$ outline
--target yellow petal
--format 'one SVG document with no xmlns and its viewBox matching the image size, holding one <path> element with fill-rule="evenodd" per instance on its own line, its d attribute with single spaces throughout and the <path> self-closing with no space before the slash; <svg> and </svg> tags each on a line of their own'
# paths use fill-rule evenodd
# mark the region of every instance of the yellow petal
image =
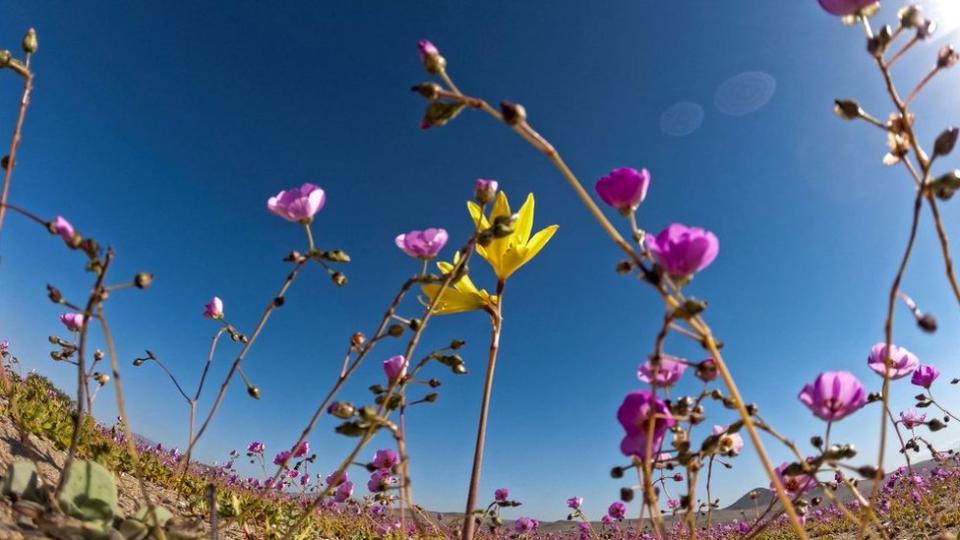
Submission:
<svg viewBox="0 0 960 540">
<path fill-rule="evenodd" d="M 509 202 L 504 192 L 500 191 L 497 196 L 490 214 L 490 219 L 491 223 L 497 216 L 507 216 L 511 215 Z"/>
<path fill-rule="evenodd" d="M 524 245 L 529 241 L 534 219 L 535 207 L 535 201 L 534 196 L 531 192 L 518 212 L 518 218 L 514 226 L 515 231 L 514 236 L 516 243 L 520 245 Z"/>
<path fill-rule="evenodd" d="M 489 223 L 483 213 L 481 206 L 475 202 L 471 201 L 467 202 L 468 211 L 475 224 L 479 226 L 482 229 L 489 228 Z"/>
<path fill-rule="evenodd" d="M 482 309 L 486 306 L 483 296 L 477 293 L 467 293 L 451 288 L 447 288 L 440 299 L 434 307 L 433 312 L 436 314 L 450 314 Z M 431 303 L 441 289 L 441 285 L 429 284 L 421 286 L 422 291 L 427 295 Z"/>
<path fill-rule="evenodd" d="M 558 225 L 551 225 L 541 230 L 534 235 L 526 245 L 525 262 L 535 257 L 549 241 L 558 229 Z"/>
</svg>

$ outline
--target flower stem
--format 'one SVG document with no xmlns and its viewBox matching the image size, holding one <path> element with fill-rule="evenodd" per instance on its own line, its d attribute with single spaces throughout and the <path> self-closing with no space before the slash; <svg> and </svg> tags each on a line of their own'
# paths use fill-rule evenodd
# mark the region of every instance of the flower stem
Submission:
<svg viewBox="0 0 960 540">
<path fill-rule="evenodd" d="M 7 166 L 5 171 L 2 189 L 2 193 L 0 193 L 0 230 L 2 230 L 3 221 L 12 177 L 12 172 L 16 163 L 16 155 L 20 144 L 22 128 L 23 126 L 31 92 L 33 87 L 33 76 L 31 71 L 29 71 L 29 63 L 30 55 L 28 54 L 26 58 L 27 73 L 24 77 L 24 87 L 19 107 L 18 114 L 9 150 L 7 156 Z"/>
<path fill-rule="evenodd" d="M 502 313 L 503 293 L 505 281 L 501 279 L 497 285 L 497 295 L 499 300 L 494 312 L 491 317 L 492 326 L 487 368 L 482 399 L 476 440 L 464 518 L 461 540 L 472 540 L 475 533 L 475 521 L 473 517 L 481 473 L 485 441 L 485 434 L 488 421 L 489 402 L 491 397 L 495 367 L 497 358 L 502 327 Z"/>
</svg>

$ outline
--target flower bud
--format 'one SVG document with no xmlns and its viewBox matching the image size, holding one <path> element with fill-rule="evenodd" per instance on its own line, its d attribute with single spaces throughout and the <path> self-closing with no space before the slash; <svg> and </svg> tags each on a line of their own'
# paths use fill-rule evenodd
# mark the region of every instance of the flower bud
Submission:
<svg viewBox="0 0 960 540">
<path fill-rule="evenodd" d="M 960 135 L 960 128 L 952 127 L 941 132 L 937 137 L 934 144 L 934 156 L 944 156 L 950 154 L 956 145 L 957 140 Z"/>
<path fill-rule="evenodd" d="M 413 91 L 418 93 L 425 98 L 429 100 L 435 100 L 439 98 L 442 88 L 436 82 L 428 81 L 419 84 L 412 87 Z"/>
<path fill-rule="evenodd" d="M 620 500 L 624 502 L 631 502 L 633 499 L 635 494 L 633 488 L 627 487 L 622 487 L 620 490 Z"/>
<path fill-rule="evenodd" d="M 132 363 L 134 367 L 139 367 L 143 365 L 146 359 L 142 358 L 135 358 Z"/>
<path fill-rule="evenodd" d="M 9 168 L 10 164 L 10 159 L 9 155 L 4 155 L 0 160 L 0 166 L 3 170 L 7 170 Z"/>
<path fill-rule="evenodd" d="M 35 53 L 38 47 L 37 35 L 34 28 L 29 28 L 22 40 L 22 48 L 25 53 L 30 54 Z"/>
<path fill-rule="evenodd" d="M 846 120 L 853 120 L 861 118 L 863 116 L 864 112 L 857 102 L 853 100 L 843 100 L 837 99 L 835 101 L 834 112 L 840 117 Z"/>
<path fill-rule="evenodd" d="M 98 349 L 97 349 L 94 354 L 94 359 L 99 362 L 103 360 L 104 356 L 104 352 L 102 350 Z"/>
<path fill-rule="evenodd" d="M 60 290 L 56 287 L 49 284 L 47 286 L 48 298 L 54 303 L 59 304 L 63 302 L 63 296 Z"/>
<path fill-rule="evenodd" d="M 434 44 L 428 40 L 420 40 L 417 44 L 417 48 L 422 63 L 425 69 L 429 73 L 437 74 L 444 71 L 446 65 L 446 61 Z"/>
<path fill-rule="evenodd" d="M 619 466 L 616 466 L 611 469 L 610 474 L 611 478 L 618 479 L 623 477 L 624 473 L 624 468 Z"/>
<path fill-rule="evenodd" d="M 8 50 L 0 50 L 0 68 L 5 67 L 9 65 L 12 59 L 12 53 Z"/>
<path fill-rule="evenodd" d="M 254 399 L 259 400 L 261 396 L 260 390 L 257 386 L 253 385 L 247 385 L 247 391 L 248 395 Z"/>
<path fill-rule="evenodd" d="M 475 182 L 475 192 L 474 190 L 475 199 L 481 204 L 487 204 L 493 202 L 495 199 L 498 187 L 498 183 L 496 180 L 482 179 L 477 179 Z"/>
<path fill-rule="evenodd" d="M 327 412 L 332 415 L 342 419 L 349 419 L 354 415 L 356 411 L 354 406 L 348 402 L 334 402 L 328 407 Z"/>
<path fill-rule="evenodd" d="M 404 332 L 404 328 L 401 324 L 394 323 L 389 326 L 387 330 L 387 334 L 393 337 L 397 337 L 401 336 Z"/>
<path fill-rule="evenodd" d="M 862 477 L 868 479 L 872 479 L 877 477 L 878 471 L 876 467 L 871 465 L 863 465 L 857 469 L 858 474 Z"/>
<path fill-rule="evenodd" d="M 928 333 L 932 333 L 936 332 L 937 328 L 937 322 L 935 318 L 928 313 L 923 315 L 917 319 L 917 323 L 920 328 L 924 331 Z"/>
<path fill-rule="evenodd" d="M 527 114 L 524 106 L 520 104 L 504 100 L 505 101 L 501 101 L 501 112 L 504 122 L 510 126 L 514 126 L 525 122 L 527 118 Z"/>
<path fill-rule="evenodd" d="M 464 340 L 458 339 L 453 339 L 450 344 L 450 348 L 454 350 L 457 350 L 463 347 L 466 343 Z"/>
<path fill-rule="evenodd" d="M 502 215 L 494 218 L 494 222 L 491 228 L 494 238 L 503 238 L 509 236 L 515 232 L 514 224 L 516 223 L 517 215 L 508 215 L 510 216 Z"/>
<path fill-rule="evenodd" d="M 716 379 L 718 372 L 716 363 L 713 358 L 707 358 L 699 363 L 696 368 L 695 373 L 696 377 L 705 382 L 710 382 Z"/>
<path fill-rule="evenodd" d="M 428 386 L 432 388 L 436 388 L 440 386 L 441 386 L 441 381 L 435 378 L 433 378 L 428 381 Z"/>
<path fill-rule="evenodd" d="M 621 260 L 616 266 L 616 272 L 621 275 L 625 275 L 630 273 L 633 267 L 632 261 L 627 260 Z"/>
<path fill-rule="evenodd" d="M 105 385 L 110 381 L 110 377 L 104 373 L 97 372 L 93 374 L 94 380 L 101 386 Z"/>
<path fill-rule="evenodd" d="M 438 393 L 431 393 L 426 395 L 423 399 L 426 403 L 427 402 L 431 403 L 436 401 L 438 397 Z"/>
<path fill-rule="evenodd" d="M 417 318 L 413 318 L 409 321 L 408 325 L 411 330 L 415 332 L 419 330 L 422 326 L 422 320 Z"/>
<path fill-rule="evenodd" d="M 331 274 L 331 278 L 334 284 L 339 287 L 345 286 L 348 282 L 347 278 L 343 273 L 339 272 L 335 272 Z"/>
<path fill-rule="evenodd" d="M 937 60 L 937 68 L 942 69 L 953 67 L 960 60 L 960 56 L 951 45 L 946 45 L 939 50 Z"/>
<path fill-rule="evenodd" d="M 351 337 L 351 346 L 354 348 L 358 348 L 363 345 L 366 341 L 365 335 L 361 332 L 355 332 Z"/>
<path fill-rule="evenodd" d="M 148 272 L 140 272 L 135 275 L 134 281 L 134 285 L 139 289 L 145 289 L 149 287 L 152 283 L 153 279 L 153 274 Z"/>
</svg>

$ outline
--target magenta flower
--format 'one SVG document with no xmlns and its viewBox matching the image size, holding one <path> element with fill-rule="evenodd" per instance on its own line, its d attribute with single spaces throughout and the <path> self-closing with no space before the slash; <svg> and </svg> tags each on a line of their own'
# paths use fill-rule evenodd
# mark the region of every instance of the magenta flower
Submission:
<svg viewBox="0 0 960 540">
<path fill-rule="evenodd" d="M 680 502 L 678 499 L 668 498 L 667 503 L 667 507 L 671 510 L 675 510 L 680 508 Z"/>
<path fill-rule="evenodd" d="M 438 72 L 442 68 L 444 63 L 438 48 L 429 40 L 424 39 L 417 42 L 417 49 L 422 63 L 427 72 L 434 73 Z"/>
<path fill-rule="evenodd" d="M 535 519 L 528 517 L 519 517 L 515 523 L 514 527 L 516 532 L 521 533 L 532 532 L 536 530 L 539 526 L 539 521 Z"/>
<path fill-rule="evenodd" d="M 334 494 L 334 500 L 339 503 L 347 501 L 352 495 L 354 486 L 352 482 L 348 481 L 344 481 L 338 485 L 336 490 Z"/>
<path fill-rule="evenodd" d="M 675 357 L 667 355 L 663 355 L 660 360 L 659 366 L 655 369 L 649 360 L 639 367 L 637 374 L 640 381 L 660 387 L 669 387 L 674 385 L 680 379 L 687 368 L 685 361 Z M 656 377 L 653 376 L 656 371 Z"/>
<path fill-rule="evenodd" d="M 290 451 L 284 450 L 275 455 L 273 459 L 273 463 L 279 466 L 285 464 L 289 460 L 292 455 Z"/>
<path fill-rule="evenodd" d="M 475 182 L 475 190 L 474 192 L 476 200 L 482 204 L 486 204 L 494 201 L 495 200 L 498 187 L 498 183 L 496 180 L 484 179 L 477 179 Z"/>
<path fill-rule="evenodd" d="M 0 353 L 4 353 L 8 351 L 9 347 L 9 340 L 3 339 L 5 340 L 0 341 Z"/>
<path fill-rule="evenodd" d="M 396 245 L 405 253 L 411 257 L 423 259 L 431 259 L 437 256 L 448 240 L 448 234 L 446 230 L 441 228 L 430 228 L 422 231 L 414 230 L 407 233 L 398 235 L 395 240 Z"/>
<path fill-rule="evenodd" d="M 583 502 L 583 497 L 572 497 L 567 499 L 566 503 L 568 508 L 576 510 L 580 509 Z"/>
<path fill-rule="evenodd" d="M 249 443 L 247 447 L 247 451 L 252 454 L 262 454 L 265 449 L 264 443 L 258 441 L 254 441 Z"/>
<path fill-rule="evenodd" d="M 784 472 L 789 466 L 791 462 L 785 462 L 775 469 L 775 470 L 789 496 L 794 497 L 816 486 L 816 480 L 807 474 L 801 474 L 794 476 L 784 474 Z M 771 489 L 773 489 L 773 485 L 771 481 Z"/>
<path fill-rule="evenodd" d="M 345 471 L 339 475 L 336 475 L 336 473 L 332 473 L 326 477 L 325 481 L 328 486 L 337 486 L 344 482 L 348 482 L 348 473 Z M 352 490 L 352 483 L 351 488 Z"/>
<path fill-rule="evenodd" d="M 293 454 L 293 457 L 298 458 L 304 457 L 308 454 L 309 450 L 309 444 L 307 441 L 303 441 L 297 448 Z"/>
<path fill-rule="evenodd" d="M 224 305 L 222 300 L 218 297 L 214 296 L 209 303 L 205 304 L 204 308 L 203 316 L 211 319 L 218 320 L 222 319 L 224 315 Z"/>
<path fill-rule="evenodd" d="M 645 198 L 650 182 L 650 173 L 645 169 L 638 170 L 631 168 L 625 167 L 612 170 L 608 175 L 600 178 L 595 185 L 595 189 L 600 198 L 606 203 L 626 215 L 635 210 Z"/>
<path fill-rule="evenodd" d="M 713 435 L 720 435 L 720 439 L 718 449 L 721 455 L 732 456 L 738 455 L 744 447 L 744 442 L 739 433 L 726 433 L 729 426 L 714 425 L 712 432 Z"/>
<path fill-rule="evenodd" d="M 925 423 L 926 414 L 920 414 L 914 409 L 909 410 L 900 412 L 899 416 L 904 427 L 908 429 L 913 429 Z"/>
<path fill-rule="evenodd" d="M 875 4 L 878 0 L 819 0 L 820 6 L 830 14 L 838 16 L 850 15 L 865 7 Z"/>
<path fill-rule="evenodd" d="M 931 365 L 920 365 L 913 373 L 911 380 L 911 384 L 929 389 L 933 382 L 939 377 L 940 373 L 938 369 Z"/>
<path fill-rule="evenodd" d="M 391 469 L 399 464 L 399 457 L 397 453 L 391 449 L 381 449 L 376 451 L 373 461 L 373 466 L 377 469 Z"/>
<path fill-rule="evenodd" d="M 323 208 L 326 199 L 324 190 L 311 183 L 305 183 L 299 188 L 280 191 L 276 196 L 268 198 L 267 207 L 270 212 L 289 221 L 307 224 L 311 222 L 316 213 Z"/>
<path fill-rule="evenodd" d="M 507 488 L 500 488 L 494 491 L 495 501 L 499 502 L 503 502 L 508 500 L 510 493 Z"/>
<path fill-rule="evenodd" d="M 718 375 L 718 369 L 715 361 L 712 357 L 704 360 L 697 364 L 695 374 L 697 378 L 704 382 L 710 382 L 716 379 Z"/>
<path fill-rule="evenodd" d="M 75 235 L 75 230 L 71 223 L 63 217 L 58 215 L 54 219 L 51 223 L 51 227 L 52 231 L 63 239 L 65 243 L 69 244 L 72 242 Z"/>
<path fill-rule="evenodd" d="M 383 491 L 387 489 L 390 485 L 394 483 L 394 479 L 389 471 L 384 469 L 378 469 L 372 473 L 367 485 L 368 490 L 372 493 Z"/>
<path fill-rule="evenodd" d="M 891 351 L 889 355 L 891 364 L 889 374 L 889 378 L 893 380 L 899 379 L 909 374 L 915 370 L 919 364 L 919 360 L 915 355 L 904 348 L 895 345 L 891 345 Z M 874 345 L 871 350 L 867 360 L 869 367 L 882 376 L 885 372 L 886 346 L 882 341 Z"/>
<path fill-rule="evenodd" d="M 835 372 L 827 371 L 818 375 L 813 383 L 805 385 L 797 397 L 818 417 L 827 421 L 837 421 L 857 411 L 866 404 L 866 391 L 858 379 L 851 373 L 844 371 Z"/>
<path fill-rule="evenodd" d="M 70 331 L 76 332 L 82 329 L 84 322 L 84 315 L 79 313 L 66 313 L 60 315 L 59 318 L 62 324 Z"/>
<path fill-rule="evenodd" d="M 398 380 L 406 375 L 407 367 L 407 362 L 403 355 L 396 355 L 383 362 L 383 369 L 389 381 Z"/>
<path fill-rule="evenodd" d="M 620 501 L 616 501 L 609 506 L 608 510 L 607 515 L 616 520 L 622 520 L 626 517 L 627 508 L 625 504 Z"/>
<path fill-rule="evenodd" d="M 687 277 L 709 266 L 717 256 L 719 251 L 719 241 L 713 233 L 697 227 L 688 227 L 682 224 L 676 223 L 667 227 L 654 237 L 646 235 L 646 243 L 659 265 L 670 275 L 674 277 Z"/>
<path fill-rule="evenodd" d="M 654 452 L 658 452 L 665 433 L 668 429 L 676 424 L 664 402 L 657 398 L 649 391 L 642 390 L 628 393 L 617 412 L 617 418 L 626 432 L 620 446 L 622 453 L 628 456 L 635 456 L 644 459 L 647 454 L 648 440 L 647 441 L 649 419 L 653 416 L 654 429 L 653 438 L 651 446 Z"/>
</svg>

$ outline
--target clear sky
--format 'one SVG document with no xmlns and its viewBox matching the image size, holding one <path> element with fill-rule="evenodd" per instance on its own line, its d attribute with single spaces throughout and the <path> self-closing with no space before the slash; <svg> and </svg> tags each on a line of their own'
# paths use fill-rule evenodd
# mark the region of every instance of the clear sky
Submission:
<svg viewBox="0 0 960 540">
<path fill-rule="evenodd" d="M 507 486 L 525 505 L 518 513 L 560 519 L 565 498 L 580 494 L 594 517 L 616 498 L 620 485 L 606 475 L 622 459 L 614 413 L 625 393 L 640 386 L 634 371 L 650 351 L 663 308 L 653 292 L 612 272 L 620 256 L 550 165 L 508 130 L 470 111 L 440 130 L 417 129 L 424 102 L 408 88 L 425 78 L 413 45 L 426 36 L 439 45 L 462 89 L 494 101 L 506 98 L 524 103 L 534 124 L 555 143 L 586 183 L 619 166 L 648 167 L 654 180 L 640 214 L 641 226 L 656 231 L 674 221 L 706 227 L 720 236 L 720 257 L 689 288 L 710 303 L 708 314 L 742 390 L 770 422 L 801 442 L 824 427 L 794 397 L 821 369 L 850 369 L 875 391 L 880 381 L 864 364 L 869 347 L 881 339 L 885 298 L 907 236 L 913 189 L 903 169 L 881 166 L 886 140 L 869 126 L 841 122 L 831 111 L 835 97 L 854 97 L 880 118 L 889 108 L 859 31 L 830 18 L 811 1 L 696 1 L 498 2 L 191 3 L 23 3 L 5 5 L 0 44 L 14 50 L 28 25 L 38 28 L 37 82 L 10 200 L 46 216 L 65 214 L 79 230 L 117 248 L 116 280 L 146 269 L 157 275 L 151 290 L 115 293 L 107 306 L 125 363 L 150 347 L 193 387 L 216 325 L 199 314 L 211 295 L 223 297 L 230 320 L 248 331 L 288 270 L 280 257 L 302 244 L 302 230 L 266 212 L 266 197 L 307 180 L 324 186 L 329 200 L 314 226 L 320 245 L 348 250 L 350 286 L 336 290 L 318 267 L 303 273 L 243 365 L 264 396 L 255 402 L 236 384 L 198 452 L 210 462 L 259 438 L 271 453 L 292 442 L 336 375 L 347 338 L 358 329 L 370 334 L 400 283 L 417 267 L 392 244 L 396 233 L 442 225 L 459 245 L 471 226 L 464 206 L 476 177 L 495 178 L 514 200 L 537 193 L 537 227 L 558 223 L 561 229 L 540 256 L 512 278 L 505 302 L 506 323 L 494 392 L 482 494 Z M 416 499 L 427 508 L 458 511 L 465 496 L 484 364 L 486 319 L 477 313 L 435 320 L 426 346 L 464 337 L 470 376 L 445 379 L 437 404 L 411 410 L 407 425 Z M 0 333 L 24 361 L 69 389 L 75 384 L 70 366 L 50 362 L 46 336 L 63 331 L 43 287 L 54 282 L 72 299 L 84 296 L 90 276 L 81 272 L 82 257 L 30 224 L 9 215 L 0 244 Z M 921 334 L 901 306 L 894 340 L 942 369 L 945 379 L 958 375 L 960 316 L 943 274 L 935 233 L 925 218 L 904 288 L 941 321 L 934 338 Z M 125 370 L 133 428 L 153 439 L 183 446 L 187 408 L 157 368 Z M 954 96 L 960 70 L 938 76 L 917 103 L 919 133 L 926 142 L 960 116 Z M 874 460 L 879 411 L 873 406 L 835 426 L 834 439 L 857 443 L 863 462 Z M 725 504 L 766 480 L 747 449 L 731 471 L 720 471 L 715 491 Z M 326 472 L 354 442 L 334 435 L 328 417 L 310 440 Z M 343 395 L 358 401 L 370 399 L 365 387 L 381 380 L 380 361 L 398 350 L 380 347 Z M 902 85 L 911 86 L 934 61 L 938 42 L 921 47 L 895 70 Z M 0 126 L 12 126 L 21 83 L 6 70 L 0 73 Z M 909 405 L 915 390 L 904 381 L 894 385 L 894 406 Z M 704 352 L 676 338 L 667 351 L 699 360 Z M 945 403 L 960 407 L 956 389 L 942 381 L 934 388 Z M 214 381 L 218 383 L 234 349 L 228 344 L 216 360 Z M 943 207 L 948 230 L 960 231 L 954 200 Z M 108 393 L 95 406 L 104 422 L 116 416 Z M 490 275 L 478 261 L 475 280 L 491 288 Z M 954 426 L 933 439 L 956 441 Z M 883 14 L 890 19 L 901 2 L 890 2 Z M 778 463 L 788 454 L 770 443 Z M 681 389 L 697 388 L 690 376 Z"/>
</svg>

